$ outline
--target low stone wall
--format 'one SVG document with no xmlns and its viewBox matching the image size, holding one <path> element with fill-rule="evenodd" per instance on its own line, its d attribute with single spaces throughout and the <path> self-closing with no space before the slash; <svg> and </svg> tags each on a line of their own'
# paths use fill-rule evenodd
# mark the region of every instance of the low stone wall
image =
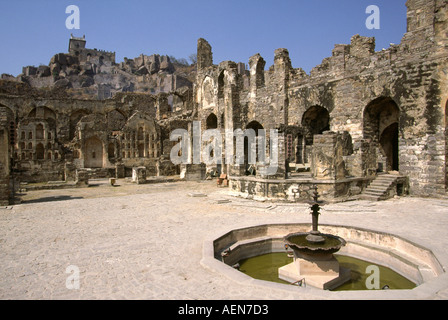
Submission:
<svg viewBox="0 0 448 320">
<path fill-rule="evenodd" d="M 266 200 L 296 202 L 307 201 L 312 200 L 315 185 L 317 188 L 322 200 L 329 201 L 343 201 L 359 195 L 367 186 L 371 182 L 371 178 L 349 178 L 338 180 L 316 180 L 312 178 L 306 179 L 264 179 L 253 177 L 241 177 L 231 176 L 229 184 L 230 193 L 234 195 L 257 200 Z"/>
</svg>

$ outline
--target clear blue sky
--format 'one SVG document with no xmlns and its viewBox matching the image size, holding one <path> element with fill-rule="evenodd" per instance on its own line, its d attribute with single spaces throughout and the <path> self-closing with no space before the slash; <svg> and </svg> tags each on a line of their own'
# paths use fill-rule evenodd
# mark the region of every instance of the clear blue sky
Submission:
<svg viewBox="0 0 448 320">
<path fill-rule="evenodd" d="M 48 64 L 54 54 L 68 52 L 68 42 L 71 32 L 76 36 L 86 35 L 87 47 L 116 52 L 116 62 L 122 62 L 124 57 L 134 58 L 143 53 L 147 55 L 158 54 L 186 58 L 196 51 L 197 39 L 203 37 L 212 45 L 215 65 L 226 60 L 248 63 L 249 57 L 259 52 L 267 62 L 266 69 L 273 64 L 274 49 L 288 48 L 294 68 L 303 68 L 307 73 L 324 58 L 330 56 L 335 44 L 342 43 L 349 44 L 352 35 L 375 36 L 378 50 L 389 47 L 390 43 L 399 44 L 406 30 L 406 0 L 218 0 L 78 0 L 0 0 L 0 33 L 1 37 L 0 72 L 15 75 L 21 74 L 22 66 Z M 68 16 L 65 12 L 68 5 L 76 5 L 80 8 L 81 30 L 68 30 L 64 24 Z M 368 5 L 377 5 L 381 11 L 380 30 L 368 30 L 365 25 L 368 16 L 365 12 Z"/>
</svg>

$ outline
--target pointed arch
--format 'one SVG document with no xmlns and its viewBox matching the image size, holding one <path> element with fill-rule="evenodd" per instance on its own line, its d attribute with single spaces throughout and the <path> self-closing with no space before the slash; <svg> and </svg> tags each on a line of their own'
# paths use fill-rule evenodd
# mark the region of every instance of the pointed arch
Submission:
<svg viewBox="0 0 448 320">
<path fill-rule="evenodd" d="M 322 134 L 324 132 L 330 130 L 330 113 L 326 108 L 316 105 L 309 108 L 304 112 L 301 123 L 302 127 L 302 133 L 296 138 L 301 140 L 301 142 L 297 144 L 301 148 L 295 152 L 302 156 L 300 160 L 303 163 L 309 163 L 311 158 L 311 150 L 310 146 L 314 145 L 314 135 Z"/>
<path fill-rule="evenodd" d="M 316 105 L 309 108 L 305 112 L 302 117 L 302 126 L 307 133 L 312 145 L 312 136 L 317 134 L 321 134 L 326 131 L 330 130 L 330 115 L 329 111 L 325 108 L 318 105 Z"/>
<path fill-rule="evenodd" d="M 207 130 L 212 129 L 217 129 L 218 127 L 218 120 L 217 116 L 213 113 L 212 113 L 207 117 L 206 122 L 206 128 Z"/>
<path fill-rule="evenodd" d="M 364 110 L 363 117 L 363 134 L 365 139 L 371 142 L 373 146 L 378 148 L 379 152 L 377 155 L 378 171 L 385 171 L 399 171 L 399 120 L 400 110 L 396 102 L 391 97 L 380 97 L 370 102 Z"/>
</svg>

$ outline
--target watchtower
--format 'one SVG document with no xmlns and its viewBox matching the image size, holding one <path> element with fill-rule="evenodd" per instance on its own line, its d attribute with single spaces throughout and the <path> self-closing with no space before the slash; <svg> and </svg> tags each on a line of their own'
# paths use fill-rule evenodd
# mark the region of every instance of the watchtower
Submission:
<svg viewBox="0 0 448 320">
<path fill-rule="evenodd" d="M 86 48 L 86 41 L 85 36 L 84 34 L 82 38 L 76 37 L 74 37 L 72 33 L 71 36 L 69 43 L 69 53 L 72 54 L 76 53 L 77 51 L 79 54 L 79 51 Z"/>
</svg>

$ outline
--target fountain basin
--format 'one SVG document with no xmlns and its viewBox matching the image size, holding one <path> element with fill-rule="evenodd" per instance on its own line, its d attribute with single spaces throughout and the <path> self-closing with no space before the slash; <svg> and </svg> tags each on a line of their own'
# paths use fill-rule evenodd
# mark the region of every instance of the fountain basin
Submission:
<svg viewBox="0 0 448 320">
<path fill-rule="evenodd" d="M 357 291 L 356 299 L 415 299 L 430 298 L 448 283 L 448 278 L 443 265 L 438 260 L 431 250 L 422 246 L 399 235 L 353 226 L 331 225 L 320 225 L 320 230 L 324 233 L 334 234 L 342 237 L 347 241 L 347 245 L 341 248 L 338 254 L 363 260 L 369 263 L 381 265 L 388 268 L 416 284 L 415 288 L 411 290 L 365 290 Z M 309 294 L 311 289 L 314 297 L 329 298 L 350 299 L 354 296 L 349 292 L 337 292 L 314 289 L 310 286 L 305 288 L 255 279 L 231 267 L 244 259 L 274 252 L 285 252 L 284 243 L 284 236 L 297 231 L 306 232 L 312 227 L 309 223 L 279 223 L 277 224 L 265 224 L 245 226 L 214 234 L 204 241 L 203 251 L 202 266 L 227 277 L 237 285 L 244 286 L 258 286 L 270 290 L 274 288 L 283 290 L 287 293 L 295 295 Z M 230 252 L 227 256 L 223 257 L 222 252 Z"/>
</svg>

